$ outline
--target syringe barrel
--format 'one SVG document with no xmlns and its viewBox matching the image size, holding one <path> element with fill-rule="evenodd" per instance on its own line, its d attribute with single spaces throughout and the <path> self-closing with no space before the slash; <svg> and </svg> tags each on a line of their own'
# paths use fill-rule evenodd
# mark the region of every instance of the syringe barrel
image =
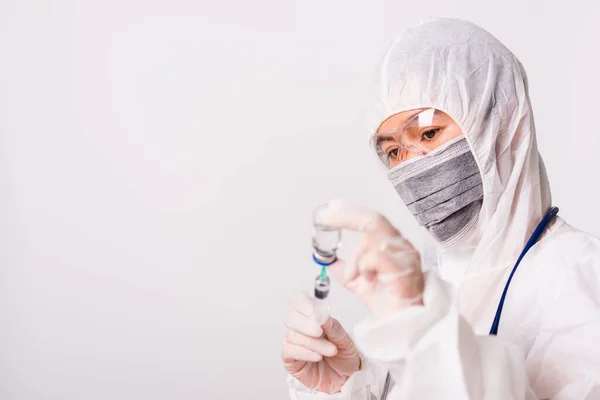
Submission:
<svg viewBox="0 0 600 400">
<path fill-rule="evenodd" d="M 320 275 L 315 279 L 315 283 L 314 290 L 315 298 L 320 299 L 326 299 L 329 293 L 330 281 L 329 277 L 326 277 L 322 280 Z"/>
<path fill-rule="evenodd" d="M 329 293 L 330 279 L 326 276 L 324 280 L 319 275 L 315 281 L 315 305 L 314 309 L 315 317 L 316 321 L 321 325 L 326 322 L 329 317 L 329 309 L 328 302 L 327 298 Z"/>
</svg>

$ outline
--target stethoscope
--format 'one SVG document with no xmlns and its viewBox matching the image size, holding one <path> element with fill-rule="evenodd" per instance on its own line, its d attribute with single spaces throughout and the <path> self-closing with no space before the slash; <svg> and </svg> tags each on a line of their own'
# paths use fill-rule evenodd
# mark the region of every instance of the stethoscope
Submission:
<svg viewBox="0 0 600 400">
<path fill-rule="evenodd" d="M 510 274 L 506 283 L 496 310 L 495 316 L 490 330 L 489 335 L 497 335 L 499 325 L 505 299 L 512 279 L 520 263 L 531 247 L 533 247 L 539 240 L 545 230 L 551 223 L 558 213 L 559 209 L 556 207 L 551 207 L 533 232 L 517 260 Z M 391 384 L 391 378 L 388 371 L 380 400 L 385 400 L 389 391 Z"/>
</svg>

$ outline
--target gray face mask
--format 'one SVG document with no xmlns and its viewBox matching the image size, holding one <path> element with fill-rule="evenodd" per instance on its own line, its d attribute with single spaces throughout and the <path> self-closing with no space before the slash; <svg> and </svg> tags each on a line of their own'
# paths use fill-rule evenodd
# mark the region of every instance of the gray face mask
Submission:
<svg viewBox="0 0 600 400">
<path fill-rule="evenodd" d="M 481 177 L 477 164 L 465 138 L 461 136 L 441 146 L 427 155 L 413 159 L 399 165 L 388 172 L 388 177 L 401 198 L 420 225 L 426 227 L 436 240 L 446 247 L 450 246 L 462 238 L 475 225 L 482 205 L 483 193 Z"/>
</svg>

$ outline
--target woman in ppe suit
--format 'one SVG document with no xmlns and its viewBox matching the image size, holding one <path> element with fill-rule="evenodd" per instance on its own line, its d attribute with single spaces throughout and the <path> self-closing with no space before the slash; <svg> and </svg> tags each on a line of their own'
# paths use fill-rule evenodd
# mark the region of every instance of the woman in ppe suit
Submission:
<svg viewBox="0 0 600 400">
<path fill-rule="evenodd" d="M 549 184 L 537 146 L 525 71 L 514 55 L 492 35 L 469 22 L 440 18 L 415 27 L 391 46 L 381 65 L 374 111 L 371 142 L 402 201 L 438 243 L 438 269 L 422 271 L 419 254 L 383 216 L 361 207 L 331 201 L 326 218 L 330 226 L 364 232 L 355 263 L 346 265 L 340 260 L 329 268 L 334 276 L 363 299 L 372 315 L 356 327 L 353 340 L 333 317 L 320 326 L 314 319 L 312 298 L 299 294 L 286 320 L 287 332 L 281 356 L 289 376 L 290 398 L 301 399 L 600 399 L 600 240 L 568 225 L 552 210 Z"/>
</svg>

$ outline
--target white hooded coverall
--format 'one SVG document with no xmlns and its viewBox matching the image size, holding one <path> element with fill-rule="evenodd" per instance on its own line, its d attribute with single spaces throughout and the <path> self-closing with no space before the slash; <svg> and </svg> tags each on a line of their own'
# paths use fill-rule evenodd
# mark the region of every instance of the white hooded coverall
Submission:
<svg viewBox="0 0 600 400">
<path fill-rule="evenodd" d="M 411 29 L 391 46 L 380 67 L 371 132 L 375 132 L 382 122 L 396 113 L 419 108 L 437 108 L 447 113 L 461 126 L 482 174 L 484 197 L 479 219 L 470 237 L 439 254 L 439 269 L 425 272 L 424 306 L 411 307 L 384 319 L 368 318 L 356 327 L 353 338 L 364 359 L 363 368 L 351 376 L 339 393 L 332 395 L 310 390 L 293 378 L 288 378 L 291 399 L 366 400 L 379 399 L 388 370 L 394 383 L 388 399 L 600 399 L 600 240 L 571 227 L 558 216 L 522 261 L 508 290 L 497 337 L 488 335 L 502 291 L 512 268 L 531 234 L 551 205 L 549 183 L 538 151 L 525 71 L 515 56 L 489 33 L 469 22 L 450 19 L 436 19 Z"/>
</svg>

